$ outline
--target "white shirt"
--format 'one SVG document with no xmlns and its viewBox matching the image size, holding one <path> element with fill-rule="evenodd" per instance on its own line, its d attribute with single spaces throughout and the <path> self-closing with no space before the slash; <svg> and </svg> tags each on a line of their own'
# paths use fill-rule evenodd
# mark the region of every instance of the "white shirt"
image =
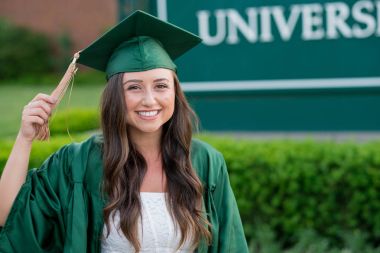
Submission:
<svg viewBox="0 0 380 253">
<path fill-rule="evenodd" d="M 176 234 L 174 232 L 174 224 L 166 205 L 165 195 L 168 193 L 158 192 L 140 192 L 140 194 L 142 205 L 142 218 L 143 230 L 141 230 L 141 218 L 138 222 L 138 229 L 141 248 L 141 252 L 174 253 L 172 252 L 189 253 L 194 251 L 190 247 L 190 241 L 186 240 L 182 247 L 178 251 L 174 251 L 179 244 L 181 234 L 179 228 Z M 124 253 L 135 252 L 132 245 L 123 234 L 120 228 L 120 218 L 119 211 L 116 211 L 114 220 L 110 224 L 110 233 L 108 237 L 101 242 L 101 253 Z M 104 225 L 103 233 L 104 237 L 107 235 L 106 226 Z"/>
</svg>

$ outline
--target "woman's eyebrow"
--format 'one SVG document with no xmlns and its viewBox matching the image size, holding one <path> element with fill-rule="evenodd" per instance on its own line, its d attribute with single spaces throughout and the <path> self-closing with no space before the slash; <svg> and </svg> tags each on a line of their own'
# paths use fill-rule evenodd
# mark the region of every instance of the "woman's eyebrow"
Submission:
<svg viewBox="0 0 380 253">
<path fill-rule="evenodd" d="M 122 84 L 126 84 L 131 82 L 136 83 L 141 83 L 144 81 L 137 79 L 131 79 L 126 81 Z"/>
<path fill-rule="evenodd" d="M 166 78 L 158 78 L 160 79 L 155 79 L 154 82 L 160 82 L 165 81 L 169 82 L 170 81 Z"/>
</svg>

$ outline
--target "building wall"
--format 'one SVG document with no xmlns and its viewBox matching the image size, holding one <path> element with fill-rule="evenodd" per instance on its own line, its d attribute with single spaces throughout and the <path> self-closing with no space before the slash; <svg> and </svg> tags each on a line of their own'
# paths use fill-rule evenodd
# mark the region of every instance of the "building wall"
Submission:
<svg viewBox="0 0 380 253">
<path fill-rule="evenodd" d="M 31 1 L 25 0 L 0 0 L 0 17 L 10 21 L 18 25 L 30 28 L 37 31 L 47 34 L 57 39 L 67 33 L 73 42 L 73 50 L 76 51 L 82 49 L 95 39 L 100 34 L 116 23 L 118 18 L 118 2 L 115 0 L 70 0 L 66 1 L 52 0 L 35 0 Z"/>
</svg>

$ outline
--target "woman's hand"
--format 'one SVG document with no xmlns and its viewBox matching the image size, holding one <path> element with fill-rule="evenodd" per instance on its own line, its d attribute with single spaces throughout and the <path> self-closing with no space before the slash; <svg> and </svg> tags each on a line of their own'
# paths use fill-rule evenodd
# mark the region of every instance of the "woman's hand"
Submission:
<svg viewBox="0 0 380 253">
<path fill-rule="evenodd" d="M 43 126 L 46 122 L 47 123 L 53 109 L 57 101 L 54 97 L 44 94 L 40 93 L 31 101 L 24 107 L 22 114 L 22 119 L 18 137 L 22 138 L 28 142 L 32 142 L 36 138 L 38 134 L 38 130 L 39 126 Z"/>
</svg>

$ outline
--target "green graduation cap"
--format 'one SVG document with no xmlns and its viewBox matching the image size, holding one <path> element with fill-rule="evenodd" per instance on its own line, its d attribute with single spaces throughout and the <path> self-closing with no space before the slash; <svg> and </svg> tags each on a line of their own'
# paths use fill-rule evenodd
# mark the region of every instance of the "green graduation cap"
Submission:
<svg viewBox="0 0 380 253">
<path fill-rule="evenodd" d="M 167 68 L 176 71 L 176 66 L 173 61 L 174 60 L 201 42 L 201 38 L 192 33 L 174 25 L 159 19 L 143 11 L 136 11 L 108 31 L 83 50 L 79 52 L 79 58 L 77 62 L 95 69 L 105 72 L 108 80 L 115 73 L 142 71 L 158 68 Z"/>
</svg>

